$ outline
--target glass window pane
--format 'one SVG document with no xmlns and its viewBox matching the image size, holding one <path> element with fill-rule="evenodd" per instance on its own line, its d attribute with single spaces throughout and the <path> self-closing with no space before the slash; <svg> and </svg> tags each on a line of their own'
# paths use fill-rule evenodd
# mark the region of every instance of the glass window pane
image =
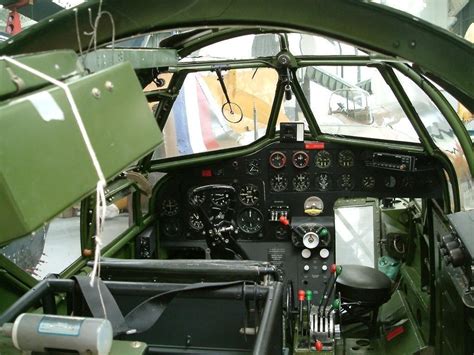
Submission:
<svg viewBox="0 0 474 355">
<path fill-rule="evenodd" d="M 323 66 L 300 68 L 297 72 L 297 77 L 318 123 L 323 133 L 399 141 L 419 143 L 419 139 L 412 125 L 404 113 L 395 96 L 380 74 L 377 69 L 360 66 Z"/>
<path fill-rule="evenodd" d="M 427 130 L 434 142 L 447 156 L 451 161 L 456 171 L 461 195 L 461 208 L 467 210 L 474 209 L 474 182 L 470 172 L 464 152 L 457 138 L 446 119 L 423 90 L 411 80 L 399 72 L 395 72 Z"/>
<path fill-rule="evenodd" d="M 154 159 L 167 158 L 247 145 L 262 137 L 265 133 L 273 102 L 278 75 L 275 70 L 266 68 L 250 69 L 229 70 L 222 73 L 225 86 L 234 111 L 230 112 L 226 99 L 215 72 L 201 72 L 188 74 L 173 107 L 163 130 L 164 142 L 155 152 Z"/>
<path fill-rule="evenodd" d="M 72 207 L 68 208 L 55 218 L 34 232 L 22 238 L 13 241 L 6 246 L 0 249 L 0 253 L 5 256 L 36 279 L 41 280 L 50 273 L 59 274 L 81 256 L 80 235 L 80 216 L 79 218 L 80 205 L 77 204 Z"/>
</svg>

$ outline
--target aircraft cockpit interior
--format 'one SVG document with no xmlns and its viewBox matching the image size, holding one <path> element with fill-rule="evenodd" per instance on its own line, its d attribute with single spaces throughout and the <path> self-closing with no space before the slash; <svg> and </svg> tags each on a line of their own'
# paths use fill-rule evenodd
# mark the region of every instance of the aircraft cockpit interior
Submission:
<svg viewBox="0 0 474 355">
<path fill-rule="evenodd" d="M 184 4 L 147 4 L 160 16 L 105 1 L 93 1 L 30 28 L 0 46 L 0 130 L 2 137 L 0 144 L 0 226 L 0 354 L 34 353 L 125 354 L 465 354 L 474 353 L 474 205 L 472 140 L 456 111 L 458 103 L 473 109 L 472 79 L 450 73 L 436 74 L 448 60 L 411 52 L 419 47 L 394 40 L 385 46 L 374 32 L 366 39 L 353 39 L 350 28 L 319 30 L 277 17 L 289 5 L 276 0 L 275 20 L 256 24 L 223 9 L 212 16 L 178 9 Z M 423 39 L 429 26 L 379 7 L 360 5 L 363 11 L 379 11 L 394 29 L 400 20 Z M 85 30 L 96 14 L 113 17 L 115 27 L 103 22 L 90 39 Z M 454 58 L 474 58 L 473 49 L 451 37 Z M 39 32 L 52 38 L 49 45 L 35 41 Z M 204 9 L 205 1 L 196 1 L 196 9 Z M 299 16 L 305 14 L 301 5 L 295 5 Z"/>
</svg>

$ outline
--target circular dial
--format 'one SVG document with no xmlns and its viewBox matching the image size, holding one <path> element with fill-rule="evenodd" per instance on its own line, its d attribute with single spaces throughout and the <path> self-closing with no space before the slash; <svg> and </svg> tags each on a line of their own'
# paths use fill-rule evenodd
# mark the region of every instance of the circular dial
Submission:
<svg viewBox="0 0 474 355">
<path fill-rule="evenodd" d="M 311 249 L 312 249 L 316 248 L 319 244 L 319 237 L 316 233 L 312 232 L 307 232 L 303 237 L 303 244 L 306 248 Z"/>
<path fill-rule="evenodd" d="M 287 159 L 285 154 L 279 151 L 275 151 L 270 155 L 269 162 L 272 168 L 279 169 L 284 167 L 286 163 L 286 159 Z"/>
<path fill-rule="evenodd" d="M 161 206 L 162 214 L 166 216 L 173 216 L 177 215 L 179 211 L 179 207 L 178 202 L 174 199 L 164 199 Z"/>
<path fill-rule="evenodd" d="M 354 154 L 352 151 L 348 150 L 344 150 L 340 152 L 339 151 L 338 159 L 339 165 L 342 167 L 347 167 L 345 168 L 352 167 L 354 164 Z"/>
<path fill-rule="evenodd" d="M 280 192 L 286 190 L 288 184 L 288 180 L 285 174 L 279 173 L 277 173 L 271 177 L 270 182 L 271 189 L 276 192 Z"/>
<path fill-rule="evenodd" d="M 371 190 L 375 187 L 376 183 L 376 181 L 374 177 L 369 175 L 368 176 L 364 176 L 362 179 L 362 184 L 363 188 L 367 190 Z"/>
<path fill-rule="evenodd" d="M 319 168 L 324 169 L 330 167 L 330 166 L 332 162 L 332 158 L 331 153 L 325 150 L 320 150 L 316 155 L 316 166 Z"/>
<path fill-rule="evenodd" d="M 229 205 L 230 201 L 230 196 L 228 192 L 215 192 L 211 194 L 211 201 L 213 204 L 214 205 L 218 207 L 225 207 Z"/>
<path fill-rule="evenodd" d="M 305 191 L 309 189 L 310 185 L 310 179 L 311 181 L 309 174 L 305 173 L 298 173 L 292 180 L 294 190 L 299 191 Z"/>
<path fill-rule="evenodd" d="M 304 212 L 309 215 L 312 216 L 316 216 L 322 213 L 324 209 L 324 204 L 321 198 L 320 198 L 316 196 L 311 196 L 306 199 L 304 203 Z"/>
<path fill-rule="evenodd" d="M 180 229 L 181 229 L 179 220 L 176 218 L 170 218 L 172 219 L 167 219 L 163 222 L 162 227 L 163 232 L 166 236 L 171 237 L 175 237 L 179 235 L 180 233 Z"/>
<path fill-rule="evenodd" d="M 247 206 L 252 206 L 256 204 L 258 202 L 259 198 L 259 192 L 258 187 L 252 184 L 246 184 L 240 188 L 238 197 L 241 203 Z"/>
<path fill-rule="evenodd" d="M 254 160 L 249 161 L 247 165 L 247 174 L 252 175 L 258 175 L 260 172 L 260 161 L 256 159 L 252 159 Z"/>
<path fill-rule="evenodd" d="M 263 215 L 258 209 L 254 208 L 247 208 L 240 212 L 237 221 L 239 227 L 244 233 L 251 234 L 258 233 L 262 229 L 263 225 Z"/>
<path fill-rule="evenodd" d="M 352 190 L 354 186 L 354 182 L 353 182 L 351 174 L 343 174 L 339 177 L 338 182 L 338 186 L 342 189 L 348 191 L 348 190 Z"/>
<path fill-rule="evenodd" d="M 293 164 L 296 168 L 301 169 L 307 167 L 309 163 L 309 156 L 306 152 L 302 151 L 298 151 L 293 154 L 292 159 Z"/>
<path fill-rule="evenodd" d="M 198 212 L 191 212 L 189 216 L 188 223 L 191 228 L 196 231 L 199 231 L 203 229 L 204 228 L 204 224 L 202 219 Z"/>
<path fill-rule="evenodd" d="M 195 206 L 200 206 L 206 199 L 206 194 L 205 196 L 204 192 L 197 192 L 199 193 L 190 194 L 189 197 L 189 201 L 190 205 Z"/>
<path fill-rule="evenodd" d="M 329 175 L 325 173 L 321 173 L 323 174 L 318 174 L 316 177 L 316 187 L 321 191 L 326 191 L 330 189 L 332 181 Z"/>
</svg>

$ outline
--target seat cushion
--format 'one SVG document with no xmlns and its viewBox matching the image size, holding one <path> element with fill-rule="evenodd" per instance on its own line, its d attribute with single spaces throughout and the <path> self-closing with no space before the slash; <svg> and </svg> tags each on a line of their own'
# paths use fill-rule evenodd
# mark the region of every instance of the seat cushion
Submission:
<svg viewBox="0 0 474 355">
<path fill-rule="evenodd" d="M 385 274 L 378 270 L 370 267 L 359 265 L 342 265 L 342 271 L 337 280 L 336 290 L 341 293 L 342 299 L 349 302 L 357 302 L 359 301 L 369 305 L 379 306 L 387 301 L 390 297 L 391 285 L 391 281 Z"/>
</svg>

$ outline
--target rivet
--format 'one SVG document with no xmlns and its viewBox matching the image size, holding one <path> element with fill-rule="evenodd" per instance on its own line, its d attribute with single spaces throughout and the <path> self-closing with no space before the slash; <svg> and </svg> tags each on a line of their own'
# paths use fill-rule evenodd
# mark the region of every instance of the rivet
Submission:
<svg viewBox="0 0 474 355">
<path fill-rule="evenodd" d="M 105 84 L 105 88 L 109 91 L 111 92 L 113 90 L 114 86 L 112 82 L 110 81 L 106 81 Z"/>
<path fill-rule="evenodd" d="M 100 98 L 101 94 L 100 90 L 97 88 L 93 88 L 91 92 L 94 97 L 96 98 Z"/>
<path fill-rule="evenodd" d="M 396 48 L 398 48 L 400 46 L 400 42 L 398 41 L 394 41 L 393 43 L 393 47 Z"/>
<path fill-rule="evenodd" d="M 60 68 L 61 67 L 57 64 L 55 64 L 54 67 L 56 70 L 59 70 Z"/>
<path fill-rule="evenodd" d="M 410 47 L 414 48 L 415 46 L 416 48 L 416 42 L 415 41 L 411 41 L 410 43 Z"/>
</svg>

